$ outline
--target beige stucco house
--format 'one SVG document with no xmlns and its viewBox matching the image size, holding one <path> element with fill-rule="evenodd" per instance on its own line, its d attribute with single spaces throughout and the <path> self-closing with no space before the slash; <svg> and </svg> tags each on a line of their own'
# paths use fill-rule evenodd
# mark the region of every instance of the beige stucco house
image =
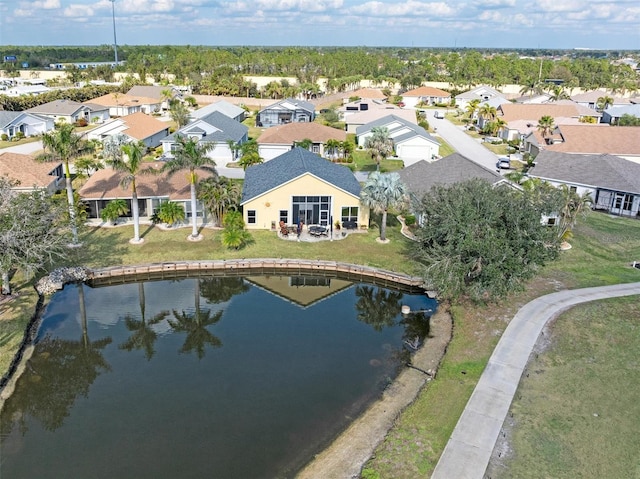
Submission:
<svg viewBox="0 0 640 479">
<path fill-rule="evenodd" d="M 369 209 L 360 204 L 360 185 L 350 169 L 322 158 L 303 148 L 297 147 L 265 163 L 249 167 L 246 171 L 242 199 L 243 215 L 247 229 L 270 229 L 275 230 L 281 221 L 288 225 L 296 225 L 300 219 L 307 225 L 329 226 L 339 221 L 342 226 L 346 222 L 352 227 L 368 227 L 369 219 Z"/>
</svg>

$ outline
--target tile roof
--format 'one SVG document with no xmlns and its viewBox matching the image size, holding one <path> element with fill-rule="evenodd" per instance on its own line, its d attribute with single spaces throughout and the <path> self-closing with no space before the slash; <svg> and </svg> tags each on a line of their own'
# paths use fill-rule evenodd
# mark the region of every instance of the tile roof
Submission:
<svg viewBox="0 0 640 479">
<path fill-rule="evenodd" d="M 348 98 L 356 96 L 365 99 L 386 99 L 386 95 L 379 89 L 371 88 L 362 88 L 351 92 L 348 94 Z"/>
<path fill-rule="evenodd" d="M 409 166 L 398 172 L 401 178 L 411 193 L 419 197 L 430 191 L 436 185 L 448 186 L 476 178 L 482 179 L 493 184 L 504 181 L 501 175 L 480 165 L 457 152 L 448 156 L 433 162 L 422 160 Z"/>
<path fill-rule="evenodd" d="M 640 194 L 640 164 L 609 154 L 573 154 L 543 150 L 536 158 L 535 166 L 529 170 L 528 175 L 533 177 L 564 182 L 609 189 L 624 192 Z"/>
<path fill-rule="evenodd" d="M 136 177 L 136 190 L 139 198 L 167 197 L 175 201 L 190 200 L 190 185 L 187 176 L 184 172 L 178 172 L 169 178 L 165 175 L 141 174 Z M 82 199 L 124 199 L 131 198 L 131 188 L 124 189 L 119 185 L 124 173 L 116 172 L 110 168 L 96 171 L 80 189 L 79 194 Z M 163 166 L 165 162 L 150 162 L 146 168 L 151 168 L 157 171 Z M 205 170 L 198 170 L 199 178 L 211 177 L 211 173 Z"/>
<path fill-rule="evenodd" d="M 522 120 L 529 120 L 535 123 L 543 116 L 560 117 L 573 117 L 590 116 L 599 117 L 601 114 L 592 109 L 573 102 L 562 102 L 538 104 L 516 104 L 508 102 L 499 106 L 498 116 L 505 121 Z"/>
<path fill-rule="evenodd" d="M 404 97 L 450 97 L 451 95 L 450 93 L 433 87 L 427 86 L 421 86 L 421 87 L 407 91 L 401 95 Z"/>
<path fill-rule="evenodd" d="M 267 162 L 247 168 L 243 187 L 242 203 L 246 202 L 306 174 L 310 174 L 321 179 L 354 196 L 359 197 L 361 188 L 356 178 L 349 168 L 330 162 L 303 148 L 297 147 Z"/>
<path fill-rule="evenodd" d="M 164 130 L 168 133 L 169 125 L 165 122 L 156 119 L 151 116 L 141 112 L 136 112 L 136 113 L 124 116 L 120 118 L 128 128 L 122 132 L 127 135 L 138 140 L 143 140 L 151 136 Z"/>
<path fill-rule="evenodd" d="M 571 100 L 583 103 L 587 102 L 591 103 L 595 103 L 599 98 L 608 96 L 614 100 L 614 104 L 625 104 L 629 103 L 629 100 L 625 98 L 614 96 L 608 92 L 602 89 L 598 89 L 573 95 L 571 95 Z"/>
<path fill-rule="evenodd" d="M 550 145 L 544 145 L 544 149 L 553 151 L 579 153 L 605 153 L 624 156 L 631 155 L 640 155 L 640 128 L 636 127 L 593 125 L 585 124 L 581 125 L 562 125 L 558 127 L 564 141 Z"/>
<path fill-rule="evenodd" d="M 291 144 L 296 141 L 300 141 L 305 139 L 309 139 L 316 143 L 324 143 L 330 139 L 342 141 L 346 141 L 346 133 L 345 131 L 323 125 L 315 122 L 305 123 L 299 123 L 295 122 L 269 128 L 264 131 L 257 140 L 259 144 Z"/>
<path fill-rule="evenodd" d="M 57 178 L 50 174 L 62 163 L 58 162 L 43 163 L 36 161 L 33 156 L 10 152 L 0 153 L 0 176 L 7 177 L 20 182 L 20 188 L 28 188 L 34 186 L 41 188 L 46 188 Z"/>
<path fill-rule="evenodd" d="M 144 85 L 134 85 L 126 94 L 130 96 L 134 96 L 152 98 L 162 101 L 163 97 L 162 91 L 167 90 L 172 91 L 172 96 L 176 95 L 175 94 L 175 90 L 171 87 L 166 86 Z"/>
<path fill-rule="evenodd" d="M 90 100 L 84 103 L 89 104 L 93 103 L 97 105 L 110 107 L 123 106 L 131 106 L 155 104 L 158 104 L 162 102 L 156 98 L 132 96 L 125 94 L 119 94 L 117 95 L 110 93 Z"/>
</svg>

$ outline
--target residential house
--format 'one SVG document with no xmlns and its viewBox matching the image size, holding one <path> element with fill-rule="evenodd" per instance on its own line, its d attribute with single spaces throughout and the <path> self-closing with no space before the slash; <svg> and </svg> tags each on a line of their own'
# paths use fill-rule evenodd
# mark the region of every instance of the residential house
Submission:
<svg viewBox="0 0 640 479">
<path fill-rule="evenodd" d="M 0 153 L 0 176 L 8 178 L 19 183 L 12 189 L 16 191 L 30 191 L 34 189 L 41 189 L 45 190 L 50 194 L 55 193 L 64 183 L 64 179 L 63 166 L 61 162 L 39 162 L 35 160 L 34 156 L 10 152 Z"/>
<path fill-rule="evenodd" d="M 618 156 L 628 160 L 640 163 L 640 127 L 628 127 L 581 124 L 579 125 L 561 125 L 557 127 L 551 137 L 543 139 L 540 132 L 534 131 L 524 138 L 524 149 L 536 158 L 542 150 L 546 150 L 565 153 L 588 154 L 609 154 Z"/>
<path fill-rule="evenodd" d="M 224 100 L 220 100 L 193 111 L 190 115 L 192 119 L 201 119 L 217 111 L 236 121 L 243 122 L 246 116 L 246 111 L 242 108 Z"/>
<path fill-rule="evenodd" d="M 315 108 L 313 104 L 306 101 L 289 98 L 275 103 L 259 111 L 256 116 L 256 126 L 265 128 L 295 122 L 312 122 L 315 118 Z"/>
<path fill-rule="evenodd" d="M 392 114 L 409 122 L 417 125 L 416 110 L 403 109 L 391 104 L 385 104 L 383 105 L 378 105 L 373 108 L 367 108 L 367 110 L 355 112 L 345 111 L 344 114 L 345 129 L 347 133 L 356 134 L 357 128 Z"/>
<path fill-rule="evenodd" d="M 45 116 L 51 118 L 56 122 L 65 122 L 71 124 L 75 124 L 80 121 L 86 121 L 87 124 L 94 123 L 100 123 L 109 118 L 109 113 L 108 109 L 96 104 L 82 103 L 66 99 L 59 99 L 27 109 L 26 112 L 32 113 L 41 116 Z"/>
<path fill-rule="evenodd" d="M 569 100 L 564 100 L 559 102 L 540 104 L 516 104 L 508 102 L 497 107 L 497 117 L 507 123 L 499 135 L 502 139 L 507 140 L 522 139 L 532 132 L 537 130 L 538 121 L 544 116 L 552 116 L 555 125 L 580 125 L 588 117 L 594 118 L 595 123 L 599 122 L 601 116 L 599 112 L 577 104 Z M 487 120 L 479 119 L 479 127 L 482 128 L 481 123 Z"/>
<path fill-rule="evenodd" d="M 0 135 L 6 135 L 8 139 L 14 138 L 18 133 L 22 133 L 25 137 L 36 136 L 53 130 L 55 126 L 55 122 L 52 118 L 26 112 L 22 112 L 6 111 L 0 110 Z"/>
<path fill-rule="evenodd" d="M 404 161 L 405 167 L 422 160 L 430 161 L 436 158 L 438 154 L 440 145 L 438 141 L 433 137 L 423 128 L 417 125 L 395 115 L 389 115 L 357 128 L 356 133 L 356 139 L 358 147 L 364 147 L 367 139 L 372 135 L 373 128 L 380 127 L 386 128 L 393 143 L 396 156 Z"/>
<path fill-rule="evenodd" d="M 628 99 L 614 95 L 607 91 L 602 89 L 599 89 L 571 95 L 571 100 L 581 105 L 596 110 L 598 105 L 598 100 L 605 97 L 609 97 L 613 100 L 613 104 L 609 106 L 628 105 L 631 101 Z"/>
<path fill-rule="evenodd" d="M 190 185 L 187 175 L 178 173 L 169 177 L 163 174 L 140 174 L 136 176 L 136 188 L 138 199 L 140 221 L 148 222 L 158 210 L 160 203 L 168 200 L 180 203 L 186 211 L 185 223 L 189 223 L 191 218 Z M 119 185 L 125 173 L 115 171 L 109 167 L 95 172 L 79 190 L 80 199 L 87 205 L 88 219 L 92 222 L 101 222 L 100 216 L 103 209 L 112 199 L 126 199 L 130 214 L 124 217 L 126 220 L 132 219 L 131 206 L 132 197 L 130 188 L 124 189 Z M 197 202 L 197 219 L 204 224 L 209 220 L 202 203 Z M 163 167 L 163 162 L 144 163 L 145 168 L 153 169 L 157 172 Z M 208 178 L 213 174 L 208 171 L 199 169 L 198 174 L 200 179 Z"/>
<path fill-rule="evenodd" d="M 493 185 L 502 184 L 507 181 L 497 172 L 486 168 L 458 153 L 454 153 L 448 156 L 432 162 L 424 161 L 419 161 L 399 171 L 398 174 L 414 199 L 419 200 L 436 185 L 449 186 L 476 178 L 484 180 Z"/>
<path fill-rule="evenodd" d="M 430 106 L 442 104 L 449 104 L 451 101 L 451 93 L 432 87 L 426 86 L 422 86 L 418 88 L 410 90 L 402 94 L 402 100 L 406 108 L 414 108 L 419 105 Z"/>
<path fill-rule="evenodd" d="M 602 113 L 602 122 L 607 123 L 613 125 L 618 124 L 621 117 L 625 115 L 629 115 L 640 119 L 640 104 L 629 104 L 627 105 L 615 105 L 606 109 Z"/>
<path fill-rule="evenodd" d="M 160 108 L 164 110 L 169 109 L 169 101 L 172 99 L 182 99 L 182 95 L 180 91 L 174 87 L 170 86 L 146 85 L 136 85 L 126 92 L 127 95 L 133 97 L 146 98 L 150 98 L 160 102 Z"/>
<path fill-rule="evenodd" d="M 342 142 L 346 141 L 346 132 L 338 129 L 319 124 L 315 122 L 310 123 L 291 123 L 270 128 L 264 131 L 257 140 L 259 147 L 259 153 L 261 158 L 265 161 L 270 160 L 294 148 L 298 142 L 309 139 L 312 143 L 309 149 L 314 153 L 326 158 L 328 153 L 325 149 L 325 143 L 329 140 L 337 140 Z"/>
<path fill-rule="evenodd" d="M 307 225 L 329 226 L 337 221 L 354 223 L 363 227 L 369 226 L 369 209 L 360 204 L 360 185 L 351 170 L 344 166 L 328 161 L 305 149 L 297 147 L 267 162 L 249 167 L 246 171 L 242 199 L 243 217 L 248 229 L 268 229 L 275 230 L 281 221 L 288 225 L 295 225 L 300 219 Z"/>
<path fill-rule="evenodd" d="M 177 143 L 176 137 L 181 136 L 196 139 L 200 142 L 213 144 L 214 148 L 209 152 L 209 156 L 214 159 L 218 167 L 223 167 L 237 159 L 237 152 L 233 147 L 245 143 L 248 139 L 248 127 L 232 119 L 220 112 L 216 111 L 203 118 L 195 120 L 174 133 L 162 139 L 163 156 L 169 158 L 173 157 L 173 152 Z"/>
<path fill-rule="evenodd" d="M 535 166 L 528 171 L 528 176 L 546 181 L 555 186 L 565 185 L 580 195 L 588 193 L 593 201 L 592 208 L 598 210 L 602 210 L 612 214 L 637 218 L 640 214 L 640 164 L 609 154 L 571 154 L 560 152 L 544 150 L 536 158 Z"/>
<path fill-rule="evenodd" d="M 123 117 L 111 119 L 105 123 L 87 132 L 87 138 L 103 141 L 108 137 L 119 134 L 123 134 L 129 137 L 133 141 L 138 141 L 142 142 L 149 148 L 155 148 L 160 146 L 162 139 L 166 138 L 169 134 L 169 125 L 153 117 L 141 112 L 137 112 Z"/>
<path fill-rule="evenodd" d="M 29 95 L 33 96 L 43 94 L 52 91 L 52 88 L 47 87 L 43 85 L 19 85 L 8 88 L 5 91 L 4 89 L 2 94 L 12 97 L 26 96 Z"/>
<path fill-rule="evenodd" d="M 147 114 L 160 113 L 162 106 L 162 101 L 158 99 L 145 97 L 131 96 L 127 94 L 115 93 L 110 93 L 85 102 L 87 104 L 95 104 L 109 109 L 110 116 L 117 117 L 124 116 L 139 112 L 143 112 Z"/>
<path fill-rule="evenodd" d="M 455 102 L 457 106 L 463 110 L 465 110 L 467 106 L 471 101 L 476 100 L 483 104 L 495 98 L 499 98 L 503 103 L 507 103 L 509 101 L 503 93 L 487 85 L 482 85 L 455 96 Z"/>
</svg>

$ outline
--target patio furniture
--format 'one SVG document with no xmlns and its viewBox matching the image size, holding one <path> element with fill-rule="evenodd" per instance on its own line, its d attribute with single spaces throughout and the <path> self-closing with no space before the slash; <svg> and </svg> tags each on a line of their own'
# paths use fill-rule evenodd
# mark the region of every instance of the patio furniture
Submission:
<svg viewBox="0 0 640 479">
<path fill-rule="evenodd" d="M 313 236 L 327 236 L 328 234 L 328 230 L 326 227 L 318 225 L 313 225 L 308 227 L 309 234 Z"/>
<path fill-rule="evenodd" d="M 343 228 L 348 229 L 357 229 L 357 225 L 358 226 L 356 221 L 344 221 L 342 224 Z"/>
</svg>

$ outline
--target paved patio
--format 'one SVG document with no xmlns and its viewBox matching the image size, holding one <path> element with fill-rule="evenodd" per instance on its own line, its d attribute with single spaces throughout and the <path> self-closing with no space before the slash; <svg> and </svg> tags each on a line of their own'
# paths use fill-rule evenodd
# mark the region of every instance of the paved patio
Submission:
<svg viewBox="0 0 640 479">
<path fill-rule="evenodd" d="M 302 232 L 299 237 L 296 233 L 290 233 L 286 236 L 282 235 L 278 230 L 277 234 L 279 238 L 285 241 L 315 242 L 341 240 L 352 234 L 358 234 L 367 233 L 367 230 L 351 229 L 347 230 L 343 229 L 330 231 L 325 235 L 313 235 L 309 233 L 308 226 L 305 225 Z"/>
</svg>

